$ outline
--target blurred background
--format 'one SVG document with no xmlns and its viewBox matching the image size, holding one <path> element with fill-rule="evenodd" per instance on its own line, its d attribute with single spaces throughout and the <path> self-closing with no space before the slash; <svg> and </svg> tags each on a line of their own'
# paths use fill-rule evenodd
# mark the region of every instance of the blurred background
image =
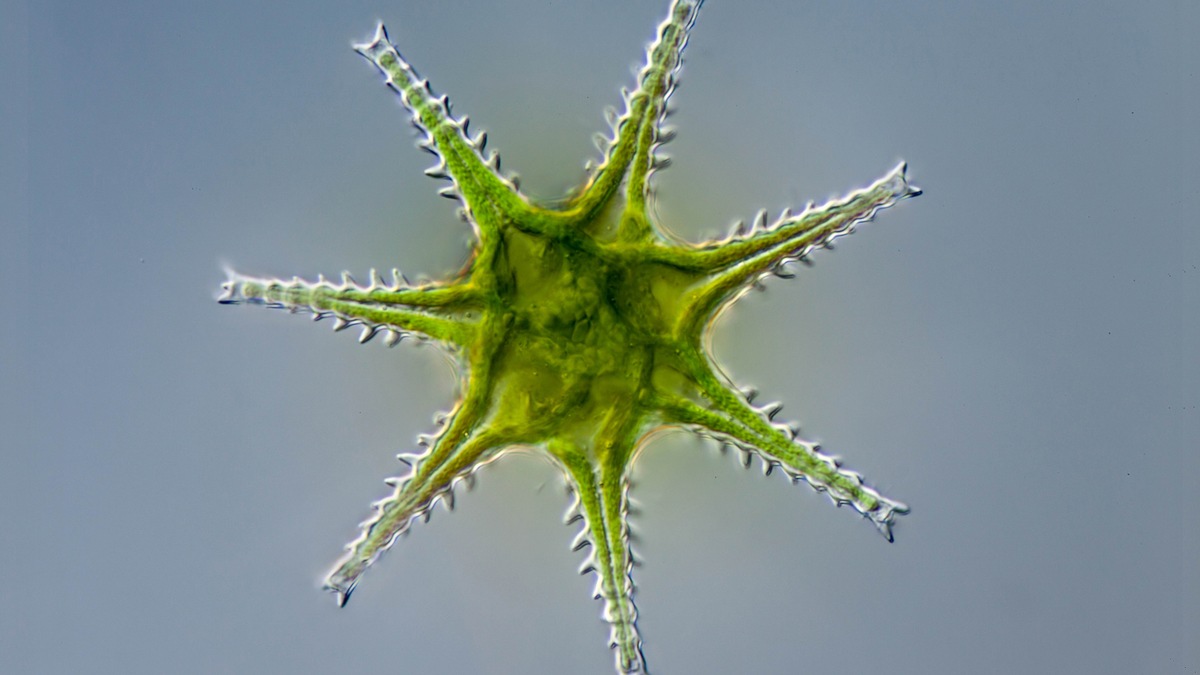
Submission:
<svg viewBox="0 0 1200 675">
<path fill-rule="evenodd" d="M 346 610 L 316 587 L 414 441 L 454 399 L 453 369 L 434 348 L 368 346 L 286 313 L 217 305 L 223 262 L 247 273 L 314 276 L 380 267 L 440 278 L 462 264 L 470 234 L 428 178 L 405 116 L 372 67 L 349 50 L 383 19 L 408 58 L 488 134 L 530 194 L 554 199 L 579 181 L 605 106 L 618 104 L 667 1 L 349 2 L 330 3 L 0 3 L 0 304 L 0 532 L 0 671 L 7 673 L 611 673 L 606 630 L 561 518 L 568 503 L 557 469 L 533 454 L 514 454 L 488 467 L 452 515 L 440 509 L 369 572 Z M 724 233 L 735 220 L 831 197 L 871 182 L 904 158 L 925 195 L 886 212 L 788 282 L 772 281 L 721 318 L 713 344 L 731 377 L 787 404 L 782 415 L 911 509 L 890 546 L 865 522 L 805 487 L 740 469 L 712 445 L 676 432 L 656 438 L 635 470 L 638 602 L 647 660 L 653 672 L 1184 673 L 1200 672 L 1200 548 L 1194 499 L 1200 476 L 1200 232 L 1199 11 L 1195 2 L 926 3 L 710 1 L 696 23 L 676 97 L 674 167 L 657 176 L 659 218 L 679 236 L 695 240 Z"/>
</svg>

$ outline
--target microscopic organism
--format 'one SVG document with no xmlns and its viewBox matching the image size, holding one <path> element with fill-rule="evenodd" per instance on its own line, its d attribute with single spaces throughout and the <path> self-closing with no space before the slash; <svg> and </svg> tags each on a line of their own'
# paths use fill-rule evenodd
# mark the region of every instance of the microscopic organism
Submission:
<svg viewBox="0 0 1200 675">
<path fill-rule="evenodd" d="M 689 430 L 758 456 L 764 463 L 854 509 L 890 539 L 893 519 L 908 508 L 868 487 L 860 476 L 776 420 L 777 406 L 756 407 L 747 392 L 734 386 L 705 347 L 715 316 L 768 275 L 792 276 L 788 267 L 900 201 L 921 193 L 907 182 L 904 163 L 870 185 L 821 205 L 758 220 L 722 240 L 689 245 L 673 239 L 656 223 L 648 204 L 652 174 L 666 163 L 658 148 L 674 135 L 664 120 L 700 1 L 674 0 L 648 51 L 634 88 L 624 94 L 624 112 L 611 114 L 611 133 L 581 186 L 562 201 L 544 205 L 524 194 L 514 179 L 500 172 L 498 154 L 485 150 L 486 136 L 470 134 L 467 118 L 453 115 L 446 96 L 439 96 L 399 53 L 381 24 L 372 40 L 355 49 L 375 66 L 410 114 L 422 147 L 438 158 L 427 174 L 447 182 L 442 193 L 461 201 L 460 217 L 474 230 L 471 256 L 454 279 L 413 285 L 397 271 L 386 281 L 373 270 L 366 284 L 346 274 L 338 281 L 264 278 L 230 272 L 220 302 L 265 305 L 332 321 L 335 330 L 358 326 L 362 343 L 378 337 L 392 345 L 408 337 L 445 346 L 459 366 L 460 397 L 436 434 L 419 439 L 424 451 L 400 457 L 410 466 L 406 474 L 386 481 L 393 491 L 381 500 L 324 582 L 344 605 L 364 573 L 413 521 L 441 502 L 452 503 L 456 486 L 511 447 L 540 449 L 560 467 L 575 498 L 567 520 L 582 523 L 576 546 L 591 549 L 584 567 L 596 574 L 595 596 L 603 601 L 619 673 L 645 668 L 634 603 L 627 519 L 629 469 L 651 433 L 666 426 Z"/>
</svg>

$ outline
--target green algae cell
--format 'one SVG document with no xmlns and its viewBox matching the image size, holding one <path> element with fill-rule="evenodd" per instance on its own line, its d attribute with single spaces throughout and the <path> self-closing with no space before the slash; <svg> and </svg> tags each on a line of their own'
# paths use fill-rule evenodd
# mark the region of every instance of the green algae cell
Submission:
<svg viewBox="0 0 1200 675">
<path fill-rule="evenodd" d="M 759 408 L 724 376 L 704 347 L 715 316 L 766 275 L 780 274 L 785 262 L 801 259 L 901 200 L 920 194 L 907 182 L 903 163 L 866 188 L 796 214 L 785 212 L 771 222 L 762 217 L 751 230 L 722 240 L 687 246 L 670 240 L 655 222 L 647 203 L 649 180 L 662 163 L 655 152 L 673 133 L 664 127 L 667 99 L 675 88 L 683 51 L 701 3 L 676 0 L 647 50 L 646 61 L 613 124 L 606 154 L 570 199 L 553 206 L 539 204 L 522 193 L 513 179 L 500 173 L 497 154 L 485 151 L 485 136 L 471 136 L 466 125 L 403 58 L 381 24 L 373 40 L 355 48 L 381 72 L 421 133 L 420 145 L 439 158 L 427 174 L 448 182 L 443 192 L 458 199 L 477 240 L 469 262 L 455 279 L 414 287 L 397 271 L 388 282 L 372 271 L 365 286 L 344 275 L 340 283 L 252 277 L 230 272 L 220 302 L 278 307 L 334 321 L 335 330 L 357 325 L 363 343 L 379 335 L 390 345 L 407 336 L 431 340 L 449 349 L 460 366 L 462 396 L 424 453 L 408 456 L 409 473 L 386 481 L 392 488 L 324 581 L 344 605 L 363 574 L 411 523 L 440 501 L 452 499 L 455 486 L 509 447 L 533 447 L 547 453 L 561 467 L 575 498 L 568 520 L 583 523 L 575 546 L 590 549 L 585 567 L 596 572 L 596 597 L 603 600 L 618 673 L 645 668 L 633 600 L 627 516 L 628 474 L 641 446 L 652 432 L 667 425 L 684 428 L 758 455 L 764 463 L 827 494 L 837 505 L 849 504 L 890 539 L 893 519 L 907 507 L 876 492 L 854 473 L 774 419 L 779 408 Z"/>
</svg>

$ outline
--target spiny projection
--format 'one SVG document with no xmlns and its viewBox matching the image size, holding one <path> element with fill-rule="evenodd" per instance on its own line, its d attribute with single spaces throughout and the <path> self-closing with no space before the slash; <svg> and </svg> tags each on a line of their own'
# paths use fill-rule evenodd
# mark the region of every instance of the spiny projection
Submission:
<svg viewBox="0 0 1200 675">
<path fill-rule="evenodd" d="M 447 347 L 459 365 L 461 396 L 436 435 L 419 438 L 423 452 L 400 456 L 410 467 L 406 474 L 386 481 L 393 491 L 378 503 L 324 583 L 344 605 L 367 568 L 418 518 L 440 501 L 452 506 L 454 487 L 512 446 L 539 448 L 562 468 L 574 500 L 567 520 L 582 523 L 575 547 L 591 549 L 583 568 L 596 574 L 595 596 L 603 601 L 618 672 L 644 669 L 631 576 L 632 560 L 627 523 L 629 471 L 638 451 L 652 432 L 665 426 L 680 427 L 733 446 L 826 494 L 837 505 L 849 504 L 891 540 L 891 522 L 908 508 L 871 488 L 855 473 L 775 419 L 779 405 L 753 406 L 753 391 L 740 391 L 729 381 L 704 347 L 715 316 L 767 275 L 792 276 L 783 265 L 806 257 L 899 201 L 920 193 L 907 182 L 903 163 L 873 184 L 825 204 L 782 214 L 770 222 L 763 211 L 750 229 L 741 228 L 727 239 L 695 245 L 675 243 L 657 224 L 648 205 L 650 177 L 667 162 L 657 151 L 674 133 L 664 123 L 699 0 L 674 0 L 649 49 L 633 90 L 624 93 L 624 112 L 611 115 L 611 133 L 583 185 L 562 203 L 542 205 L 522 193 L 515 178 L 500 173 L 498 154 L 485 151 L 486 134 L 470 135 L 467 117 L 459 117 L 401 55 L 381 24 L 373 40 L 355 49 L 378 69 L 410 114 L 422 147 L 439 158 L 427 174 L 449 183 L 441 192 L 462 202 L 461 215 L 476 235 L 472 255 L 456 278 L 414 286 L 397 271 L 389 283 L 373 270 L 364 286 L 345 273 L 341 281 L 263 278 L 230 273 L 219 301 L 265 305 L 332 320 L 335 331 L 358 325 L 362 343 L 382 334 L 390 346 L 409 336 Z"/>
</svg>

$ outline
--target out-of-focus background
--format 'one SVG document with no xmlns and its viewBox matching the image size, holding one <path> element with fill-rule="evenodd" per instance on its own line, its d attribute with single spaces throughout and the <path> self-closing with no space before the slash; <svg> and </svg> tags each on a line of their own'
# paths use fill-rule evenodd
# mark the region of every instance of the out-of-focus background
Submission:
<svg viewBox="0 0 1200 675">
<path fill-rule="evenodd" d="M 0 673 L 611 673 L 607 633 L 560 518 L 568 502 L 556 468 L 528 453 L 492 464 L 449 516 L 440 509 L 367 574 L 349 607 L 339 610 L 316 586 L 414 440 L 454 398 L 453 370 L 433 348 L 367 346 L 288 314 L 214 303 L 225 261 L 248 273 L 328 275 L 377 267 L 441 277 L 462 263 L 469 234 L 428 178 L 404 115 L 373 69 L 349 50 L 383 18 L 408 58 L 483 129 L 532 194 L 552 199 L 579 181 L 596 132 L 665 11 L 666 1 L 369 2 L 303 4 L 6 2 L 0 5 L 0 429 Z M 710 1 L 693 32 L 677 104 L 674 166 L 658 176 L 660 220 L 691 240 L 723 233 L 734 220 L 846 192 L 879 177 L 903 157 L 926 195 L 883 214 L 789 282 L 773 281 L 722 318 L 714 338 L 718 358 L 739 384 L 754 384 L 881 490 L 912 505 L 889 546 L 863 521 L 806 488 L 741 470 L 712 446 L 677 433 L 660 437 L 643 453 L 635 475 L 638 601 L 648 663 L 656 673 L 1190 673 L 1200 671 L 1200 560 L 1195 495 L 1200 476 L 1200 126 L 1200 12 L 1194 2 L 927 3 Z"/>
</svg>

